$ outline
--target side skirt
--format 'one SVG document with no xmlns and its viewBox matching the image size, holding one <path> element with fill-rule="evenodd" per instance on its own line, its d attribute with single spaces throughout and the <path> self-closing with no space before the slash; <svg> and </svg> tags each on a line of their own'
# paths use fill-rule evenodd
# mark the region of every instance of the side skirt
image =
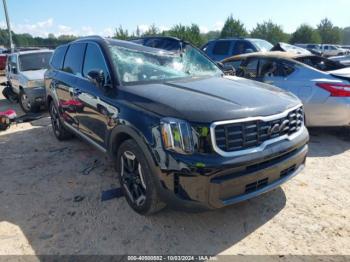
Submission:
<svg viewBox="0 0 350 262">
<path fill-rule="evenodd" d="M 64 126 L 68 128 L 71 132 L 77 135 L 84 140 L 93 146 L 100 151 L 106 154 L 107 152 L 107 150 L 105 148 L 98 144 L 94 141 L 85 135 L 80 132 L 70 125 L 64 122 L 63 121 Z"/>
</svg>

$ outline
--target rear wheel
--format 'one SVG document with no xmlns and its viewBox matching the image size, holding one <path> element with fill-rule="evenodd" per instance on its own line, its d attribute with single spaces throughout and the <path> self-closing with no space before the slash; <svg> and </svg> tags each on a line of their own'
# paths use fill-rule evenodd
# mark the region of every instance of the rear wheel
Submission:
<svg viewBox="0 0 350 262">
<path fill-rule="evenodd" d="M 154 182 L 154 178 L 148 163 L 142 151 L 134 140 L 127 140 L 119 148 L 117 157 L 118 163 L 119 181 L 128 203 L 134 211 L 142 215 L 150 215 L 159 211 L 165 207 L 165 205 L 160 199 L 156 191 L 156 187 Z"/>
<path fill-rule="evenodd" d="M 51 118 L 52 128 L 55 135 L 57 139 L 61 141 L 66 140 L 72 137 L 72 135 L 64 126 L 59 116 L 58 110 L 55 105 L 53 101 L 52 101 L 49 106 L 49 111 Z"/>
</svg>

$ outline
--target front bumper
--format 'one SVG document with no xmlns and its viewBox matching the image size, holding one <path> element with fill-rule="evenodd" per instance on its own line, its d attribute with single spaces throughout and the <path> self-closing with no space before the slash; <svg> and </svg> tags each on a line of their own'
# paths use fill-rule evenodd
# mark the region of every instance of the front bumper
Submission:
<svg viewBox="0 0 350 262">
<path fill-rule="evenodd" d="M 46 91 L 44 87 L 38 87 L 34 88 L 24 88 L 24 91 L 27 96 L 29 100 L 32 105 L 44 105 L 46 100 Z"/>
<path fill-rule="evenodd" d="M 308 149 L 308 133 L 305 128 L 301 135 L 292 141 L 286 140 L 271 145 L 261 152 L 240 157 L 227 158 L 223 157 L 219 157 L 197 158 L 193 156 L 189 157 L 183 156 L 168 161 L 169 169 L 165 170 L 159 170 L 158 175 L 160 182 L 159 193 L 162 199 L 172 206 L 194 210 L 203 210 L 220 208 L 230 205 L 252 198 L 269 191 L 279 186 L 298 174 L 304 167 Z"/>
</svg>

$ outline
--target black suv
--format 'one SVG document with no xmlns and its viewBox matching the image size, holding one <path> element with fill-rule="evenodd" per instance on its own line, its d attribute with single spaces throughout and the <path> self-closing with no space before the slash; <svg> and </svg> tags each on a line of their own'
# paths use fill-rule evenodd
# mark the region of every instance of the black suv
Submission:
<svg viewBox="0 0 350 262">
<path fill-rule="evenodd" d="M 129 204 L 139 214 L 152 214 L 168 204 L 193 209 L 211 209 L 223 207 L 254 197 L 277 187 L 300 172 L 304 166 L 308 148 L 308 133 L 304 125 L 302 104 L 296 97 L 275 87 L 245 79 L 224 76 L 218 67 L 193 46 L 186 43 L 180 53 L 169 52 L 128 42 L 96 37 L 87 37 L 57 48 L 45 77 L 48 104 L 55 136 L 60 140 L 67 139 L 73 134 L 81 137 L 114 159 L 120 183 Z"/>
</svg>

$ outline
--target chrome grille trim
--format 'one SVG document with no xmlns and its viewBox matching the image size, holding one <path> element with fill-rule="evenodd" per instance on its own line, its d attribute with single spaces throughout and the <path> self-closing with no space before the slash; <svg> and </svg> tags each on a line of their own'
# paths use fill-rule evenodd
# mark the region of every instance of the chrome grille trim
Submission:
<svg viewBox="0 0 350 262">
<path fill-rule="evenodd" d="M 286 139 L 288 140 L 292 140 L 299 136 L 303 132 L 305 128 L 304 121 L 301 125 L 301 128 L 296 132 L 288 136 L 288 134 L 269 139 L 263 142 L 263 143 L 256 147 L 234 151 L 225 151 L 219 148 L 217 144 L 216 135 L 215 130 L 217 126 L 233 124 L 238 123 L 243 123 L 253 121 L 262 121 L 267 122 L 276 120 L 287 117 L 291 112 L 303 107 L 300 103 L 299 105 L 289 109 L 281 113 L 275 115 L 267 116 L 250 117 L 241 119 L 230 120 L 222 121 L 215 122 L 211 124 L 210 128 L 210 132 L 212 144 L 214 151 L 220 155 L 226 157 L 230 157 L 241 156 L 249 154 L 263 151 L 267 146 L 276 142 L 281 141 Z"/>
</svg>

